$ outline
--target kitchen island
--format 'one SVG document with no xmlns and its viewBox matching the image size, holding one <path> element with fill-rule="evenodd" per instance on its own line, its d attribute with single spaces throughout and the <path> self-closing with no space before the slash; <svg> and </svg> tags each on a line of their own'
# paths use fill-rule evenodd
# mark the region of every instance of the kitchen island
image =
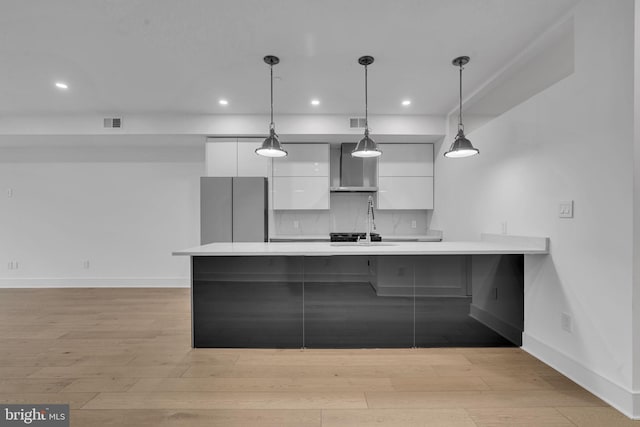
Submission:
<svg viewBox="0 0 640 427">
<path fill-rule="evenodd" d="M 174 255 L 189 256 L 191 260 L 192 342 L 194 347 L 303 348 L 330 348 L 468 346 L 520 344 L 523 322 L 524 256 L 544 256 L 548 251 L 548 239 L 484 234 L 479 242 L 375 242 L 369 245 L 321 242 L 281 243 L 215 243 L 175 252 Z"/>
</svg>

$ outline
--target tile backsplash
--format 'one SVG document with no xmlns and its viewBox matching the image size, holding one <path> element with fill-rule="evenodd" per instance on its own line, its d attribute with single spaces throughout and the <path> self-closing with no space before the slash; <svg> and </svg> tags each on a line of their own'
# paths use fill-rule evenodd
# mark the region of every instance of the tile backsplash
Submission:
<svg viewBox="0 0 640 427">
<path fill-rule="evenodd" d="M 274 211 L 274 231 L 271 235 L 327 235 L 331 232 L 366 232 L 367 202 L 370 193 L 331 193 L 331 210 L 280 210 Z M 423 235 L 427 233 L 432 211 L 424 210 L 376 210 L 375 215 L 376 232 L 383 236 L 388 235 Z M 414 220 L 416 227 L 411 227 Z"/>
</svg>

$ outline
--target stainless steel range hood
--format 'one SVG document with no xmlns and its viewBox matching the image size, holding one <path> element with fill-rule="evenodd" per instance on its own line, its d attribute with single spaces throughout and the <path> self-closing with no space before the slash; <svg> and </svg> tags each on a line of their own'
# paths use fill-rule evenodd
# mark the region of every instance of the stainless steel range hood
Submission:
<svg viewBox="0 0 640 427">
<path fill-rule="evenodd" d="M 351 152 L 355 149 L 356 143 L 342 143 L 340 147 L 331 147 L 331 192 L 377 192 L 377 158 L 359 158 L 351 156 Z"/>
</svg>

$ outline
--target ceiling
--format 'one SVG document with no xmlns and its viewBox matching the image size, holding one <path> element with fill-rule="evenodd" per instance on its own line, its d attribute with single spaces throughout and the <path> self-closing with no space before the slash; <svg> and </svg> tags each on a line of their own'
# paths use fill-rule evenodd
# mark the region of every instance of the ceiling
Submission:
<svg viewBox="0 0 640 427">
<path fill-rule="evenodd" d="M 465 94 L 479 87 L 525 46 L 563 16 L 578 0 L 270 0 L 30 0 L 2 0 L 0 12 L 0 114 L 36 115 L 47 114 L 263 114 L 269 111 L 269 67 L 261 60 L 266 53 L 279 56 L 282 62 L 274 68 L 276 114 L 362 114 L 364 109 L 363 67 L 357 64 L 357 57 L 366 54 L 376 57 L 369 69 L 369 113 L 374 114 L 446 114 L 457 104 L 458 74 L 450 61 L 459 54 L 472 56 L 464 74 Z M 57 89 L 53 84 L 60 80 L 70 85 L 68 90 Z M 227 107 L 217 104 L 220 97 L 229 100 Z M 310 106 L 312 97 L 320 100 L 320 106 Z M 405 98 L 413 102 L 406 108 L 400 104 Z"/>
</svg>

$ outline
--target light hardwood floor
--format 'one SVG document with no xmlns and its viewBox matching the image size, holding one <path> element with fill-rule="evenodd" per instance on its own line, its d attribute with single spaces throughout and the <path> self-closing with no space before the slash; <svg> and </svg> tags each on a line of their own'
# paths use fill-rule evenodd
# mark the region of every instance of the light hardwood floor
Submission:
<svg viewBox="0 0 640 427">
<path fill-rule="evenodd" d="M 72 426 L 296 426 L 439 426 L 639 426 L 549 367 L 516 348 L 399 349 L 389 350 L 304 350 L 191 349 L 188 289 L 136 289 L 0 289 L 0 403 L 70 403 Z"/>
</svg>

